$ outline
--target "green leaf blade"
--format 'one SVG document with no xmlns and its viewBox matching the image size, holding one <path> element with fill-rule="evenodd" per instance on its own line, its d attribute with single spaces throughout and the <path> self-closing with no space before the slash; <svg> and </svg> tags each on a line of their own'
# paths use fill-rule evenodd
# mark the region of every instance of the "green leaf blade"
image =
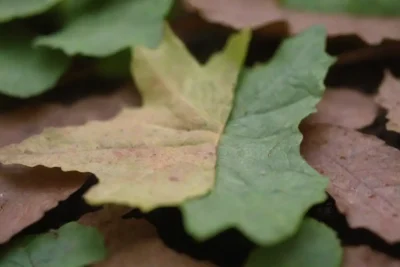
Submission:
<svg viewBox="0 0 400 267">
<path fill-rule="evenodd" d="M 330 13 L 348 13 L 362 15 L 395 16 L 400 16 L 400 2 L 396 0 L 329 0 L 322 1 L 318 0 L 281 0 L 283 5 L 289 8 L 319 12 Z"/>
<path fill-rule="evenodd" d="M 0 93 L 15 97 L 25 98 L 34 96 L 40 94 L 54 86 L 65 71 L 69 65 L 70 59 L 61 52 L 45 48 L 35 48 L 31 46 L 32 37 L 23 29 L 18 27 L 1 26 L 0 31 Z"/>
<path fill-rule="evenodd" d="M 182 207 L 186 229 L 197 238 L 203 240 L 231 227 L 235 227 L 242 231 L 248 238 L 259 244 L 274 244 L 293 235 L 300 224 L 305 213 L 311 205 L 323 201 L 326 196 L 324 191 L 328 182 L 305 162 L 300 155 L 299 148 L 302 137 L 297 127 L 302 119 L 315 110 L 315 105 L 320 99 L 324 89 L 323 80 L 329 67 L 333 63 L 333 59 L 325 53 L 325 31 L 319 27 L 314 27 L 301 34 L 286 41 L 268 64 L 257 67 L 244 73 L 237 90 L 235 103 L 224 133 L 219 143 L 216 173 L 216 184 L 214 190 L 206 197 L 187 202 Z"/>
<path fill-rule="evenodd" d="M 335 232 L 323 224 L 311 219 L 305 219 L 298 233 L 292 238 L 282 243 L 272 247 L 261 247 L 252 252 L 245 266 L 246 267 L 263 267 L 267 266 L 274 267 L 331 267 L 339 267 L 341 263 L 342 253 L 340 242 L 336 236 Z"/>
<path fill-rule="evenodd" d="M 49 9 L 63 0 L 21 0 L 17 1 L 13 0 L 0 0 L 0 22 L 2 23 L 10 21 L 14 19 L 26 17 L 34 15 L 39 14 Z"/>
<path fill-rule="evenodd" d="M 106 250 L 103 238 L 99 232 L 95 228 L 85 226 L 72 222 L 63 226 L 56 231 L 36 236 L 30 236 L 14 243 L 4 254 L 0 254 L 0 267 L 31 267 L 35 266 L 46 267 L 78 267 L 93 263 L 104 259 L 106 255 Z"/>
<path fill-rule="evenodd" d="M 66 54 L 71 55 L 81 54 L 89 56 L 99 57 L 108 56 L 120 51 L 128 47 L 138 45 L 143 45 L 153 48 L 157 46 L 162 39 L 164 18 L 167 14 L 172 5 L 173 0 L 116 0 L 114 1 L 107 1 L 90 8 L 89 10 L 73 18 L 65 28 L 58 32 L 51 35 L 38 37 L 35 43 L 40 46 L 62 49 Z"/>
</svg>

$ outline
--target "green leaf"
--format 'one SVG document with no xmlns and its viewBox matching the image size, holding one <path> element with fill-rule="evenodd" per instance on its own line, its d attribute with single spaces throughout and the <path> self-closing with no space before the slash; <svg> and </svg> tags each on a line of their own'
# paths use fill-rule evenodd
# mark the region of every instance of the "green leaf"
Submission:
<svg viewBox="0 0 400 267">
<path fill-rule="evenodd" d="M 75 222 L 71 222 L 63 226 L 56 231 L 51 232 L 18 240 L 6 251 L 0 254 L 0 267 L 81 267 L 104 259 L 106 255 L 106 250 L 103 238 L 99 232 L 94 228 L 81 225 Z"/>
<path fill-rule="evenodd" d="M 90 9 L 76 16 L 62 29 L 58 32 L 47 36 L 37 37 L 36 44 L 38 45 L 61 49 L 69 55 L 82 54 L 90 56 L 100 57 L 110 55 L 130 46 L 143 45 L 153 48 L 157 46 L 161 40 L 164 26 L 164 19 L 173 3 L 173 0 L 115 0 L 113 1 L 103 1 L 94 5 L 89 5 Z"/>
<path fill-rule="evenodd" d="M 69 58 L 61 52 L 45 48 L 36 48 L 31 46 L 32 35 L 20 27 L 6 25 L 2 25 L 0 29 L 0 93 L 11 96 L 25 98 L 37 95 L 49 89 L 55 85 L 60 77 L 65 71 L 69 64 Z"/>
<path fill-rule="evenodd" d="M 122 79 L 126 78 L 129 79 L 131 75 L 130 71 L 131 55 L 131 49 L 126 49 L 107 57 L 99 58 L 95 65 L 95 69 L 97 74 L 104 78 L 117 78 Z"/>
<path fill-rule="evenodd" d="M 396 0 L 323 0 L 325 1 L 317 0 L 281 0 L 282 4 L 289 8 L 295 9 L 306 10 L 329 13 L 349 13 L 365 15 L 400 16 L 400 1 Z"/>
<path fill-rule="evenodd" d="M 61 21 L 65 24 L 72 20 L 76 19 L 77 17 L 82 16 L 85 12 L 89 10 L 89 11 L 99 5 L 100 1 L 98 0 L 64 0 L 56 7 L 56 12 L 59 17 L 61 17 Z"/>
<path fill-rule="evenodd" d="M 334 60 L 324 52 L 326 35 L 322 27 L 313 27 L 297 36 L 286 40 L 269 63 L 256 67 L 245 72 L 239 84 L 232 113 L 219 143 L 216 173 L 216 184 L 214 189 L 208 196 L 187 202 L 182 207 L 186 229 L 200 240 L 209 238 L 221 231 L 233 227 L 238 228 L 250 239 L 260 244 L 273 244 L 287 238 L 295 233 L 301 222 L 305 213 L 310 206 L 325 199 L 325 191 L 328 181 L 305 162 L 298 151 L 302 137 L 298 129 L 300 121 L 315 110 L 315 106 L 321 98 L 324 88 L 323 81 L 329 67 Z"/>
<path fill-rule="evenodd" d="M 21 18 L 34 15 L 39 14 L 49 9 L 53 6 L 63 0 L 4 0 L 0 0 L 0 22 L 6 22 L 17 18 Z"/>
<path fill-rule="evenodd" d="M 245 266 L 246 267 L 331 267 L 339 267 L 341 263 L 342 253 L 340 242 L 337 238 L 335 232 L 323 224 L 311 219 L 305 219 L 298 233 L 292 238 L 284 242 L 272 247 L 264 247 L 256 249 L 250 256 Z"/>
</svg>

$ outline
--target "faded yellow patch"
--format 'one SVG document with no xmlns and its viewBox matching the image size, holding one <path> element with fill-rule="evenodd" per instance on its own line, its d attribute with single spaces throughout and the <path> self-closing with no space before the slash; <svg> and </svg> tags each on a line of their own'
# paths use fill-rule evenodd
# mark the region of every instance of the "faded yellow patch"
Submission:
<svg viewBox="0 0 400 267">
<path fill-rule="evenodd" d="M 164 39 L 160 46 L 155 50 L 139 47 L 133 49 L 132 71 L 138 88 L 142 95 L 144 106 L 138 109 L 127 108 L 110 121 L 93 121 L 83 126 L 58 128 L 48 128 L 39 135 L 29 138 L 18 144 L 0 148 L 0 162 L 8 164 L 18 163 L 30 166 L 42 165 L 50 167 L 59 167 L 67 171 L 72 170 L 95 173 L 99 180 L 99 184 L 93 187 L 85 196 L 89 203 L 98 204 L 113 202 L 138 207 L 146 211 L 162 206 L 178 205 L 186 199 L 206 194 L 213 186 L 215 175 L 216 153 L 217 144 L 232 107 L 235 84 L 245 56 L 250 36 L 250 31 L 243 31 L 230 38 L 223 52 L 216 54 L 203 67 L 190 54 L 179 40 L 167 26 Z"/>
</svg>

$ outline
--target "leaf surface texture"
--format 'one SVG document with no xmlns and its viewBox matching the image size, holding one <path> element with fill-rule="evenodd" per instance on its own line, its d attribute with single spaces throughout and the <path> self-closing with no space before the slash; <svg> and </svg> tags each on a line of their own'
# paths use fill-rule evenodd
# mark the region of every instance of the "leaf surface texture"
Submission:
<svg viewBox="0 0 400 267">
<path fill-rule="evenodd" d="M 285 41 L 270 62 L 253 68 L 244 73 L 235 96 L 235 103 L 231 115 L 219 144 L 215 189 L 205 197 L 189 201 L 182 206 L 187 230 L 199 239 L 207 239 L 222 231 L 232 227 L 238 228 L 250 239 L 260 244 L 272 244 L 280 241 L 295 233 L 301 222 L 305 212 L 314 204 L 324 200 L 327 181 L 305 162 L 298 151 L 302 137 L 298 129 L 300 121 L 315 110 L 315 106 L 321 98 L 324 90 L 323 80 L 333 59 L 325 53 L 325 31 L 320 27 L 314 27 L 298 35 Z"/>
<path fill-rule="evenodd" d="M 60 167 L 64 170 L 75 170 L 94 173 L 101 182 L 86 194 L 86 199 L 93 204 L 112 202 L 127 204 L 149 210 L 159 206 L 177 205 L 186 199 L 207 193 L 214 185 L 217 143 L 231 109 L 236 81 L 245 56 L 250 36 L 249 31 L 244 31 L 232 37 L 223 52 L 214 55 L 206 65 L 202 66 L 194 59 L 170 29 L 167 28 L 164 42 L 155 50 L 135 47 L 132 69 L 143 100 L 143 107 L 138 109 L 126 108 L 113 119 L 106 122 L 91 122 L 83 126 L 59 128 L 48 128 L 41 134 L 28 139 L 17 145 L 11 145 L 0 149 L 0 160 L 5 163 L 18 163 L 30 166 L 43 165 L 50 167 Z"/>
</svg>

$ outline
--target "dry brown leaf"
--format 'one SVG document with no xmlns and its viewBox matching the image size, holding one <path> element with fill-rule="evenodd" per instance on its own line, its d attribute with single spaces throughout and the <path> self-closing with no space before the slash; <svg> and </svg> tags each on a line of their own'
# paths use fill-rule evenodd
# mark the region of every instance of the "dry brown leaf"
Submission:
<svg viewBox="0 0 400 267">
<path fill-rule="evenodd" d="M 27 226 L 40 219 L 46 211 L 56 206 L 58 202 L 67 198 L 70 194 L 79 189 L 86 179 L 87 175 L 76 172 L 65 173 L 58 169 L 50 169 L 42 167 L 31 168 L 10 165 L 8 166 L 0 166 L 0 244 L 6 242 L 15 234 Z M 20 141 L 34 134 L 41 132 L 45 127 L 52 126 L 79 125 L 91 119 L 106 119 L 116 114 L 123 105 L 138 102 L 138 98 L 133 99 L 128 97 L 126 91 L 132 97 L 132 89 L 126 90 L 122 89 L 111 95 L 85 97 L 71 105 L 50 104 L 31 106 L 0 114 L 0 147 Z"/>
<path fill-rule="evenodd" d="M 388 110 L 387 117 L 388 121 L 386 125 L 387 129 L 393 131 L 400 132 L 400 82 L 394 77 L 393 77 L 391 73 L 387 71 L 385 75 L 384 81 L 382 83 L 378 94 L 376 98 L 377 103 L 378 103 Z"/>
<path fill-rule="evenodd" d="M 342 89 L 326 90 L 322 99 L 317 106 L 317 112 L 310 115 L 307 119 L 307 123 L 325 123 L 340 126 L 351 129 L 359 129 L 371 124 L 374 120 L 380 107 L 375 103 L 373 98 L 366 95 L 358 91 L 345 88 Z"/>
<path fill-rule="evenodd" d="M 109 256 L 105 261 L 94 265 L 97 267 L 154 267 L 158 266 L 169 267 L 209 267 L 214 265 L 210 263 L 197 261 L 184 254 L 181 254 L 167 247 L 158 236 L 155 227 L 143 219 L 122 219 L 121 216 L 130 210 L 116 206 L 108 206 L 100 211 L 84 215 L 79 221 L 83 224 L 96 227 L 105 237 L 105 241 Z"/>
<path fill-rule="evenodd" d="M 121 110 L 123 106 L 130 105 L 138 105 L 140 100 L 138 94 L 133 94 L 134 90 L 128 87 L 124 87 L 109 95 L 96 95 L 82 98 L 71 105 L 53 104 L 47 104 L 27 106 L 13 111 L 0 114 L 0 125 L 1 129 L 0 136 L 0 147 L 13 143 L 17 143 L 28 137 L 41 132 L 44 128 L 51 127 L 57 127 L 81 125 L 90 120 L 106 120 L 116 115 Z"/>
<path fill-rule="evenodd" d="M 356 247 L 345 247 L 344 252 L 344 256 L 342 264 L 342 267 L 400 267 L 400 260 L 392 258 L 382 253 L 373 250 L 367 246 L 360 246 Z"/>
<path fill-rule="evenodd" d="M 361 227 L 366 228 L 378 234 L 388 242 L 392 243 L 400 240 L 400 183 L 400 151 L 384 144 L 384 142 L 372 136 L 368 136 L 352 130 L 324 124 L 309 125 L 305 124 L 301 126 L 304 137 L 301 148 L 302 154 L 309 164 L 322 174 L 328 176 L 330 180 L 328 191 L 336 201 L 339 210 L 345 214 L 351 227 L 356 228 Z"/>
<path fill-rule="evenodd" d="M 69 195 L 78 189 L 86 179 L 86 175 L 81 173 L 73 172 L 64 173 L 59 169 L 49 169 L 42 167 L 30 168 L 10 165 L 8 166 L 0 166 L 0 244 L 6 242 L 15 234 L 27 226 L 40 219 L 44 213 L 57 205 L 59 201 L 66 199 Z"/>
<path fill-rule="evenodd" d="M 291 33 L 297 33 L 312 25 L 319 24 L 325 25 L 329 35 L 335 35 L 358 34 L 366 41 L 370 43 L 378 43 L 385 38 L 400 39 L 400 19 L 377 17 L 365 17 L 342 14 L 329 15 L 331 14 L 319 14 L 307 12 L 301 12 L 280 8 L 275 0 L 185 0 L 190 9 L 197 9 L 203 17 L 210 21 L 230 26 L 238 29 L 243 28 L 257 28 L 265 24 L 278 21 L 286 21 L 288 22 Z"/>
</svg>

